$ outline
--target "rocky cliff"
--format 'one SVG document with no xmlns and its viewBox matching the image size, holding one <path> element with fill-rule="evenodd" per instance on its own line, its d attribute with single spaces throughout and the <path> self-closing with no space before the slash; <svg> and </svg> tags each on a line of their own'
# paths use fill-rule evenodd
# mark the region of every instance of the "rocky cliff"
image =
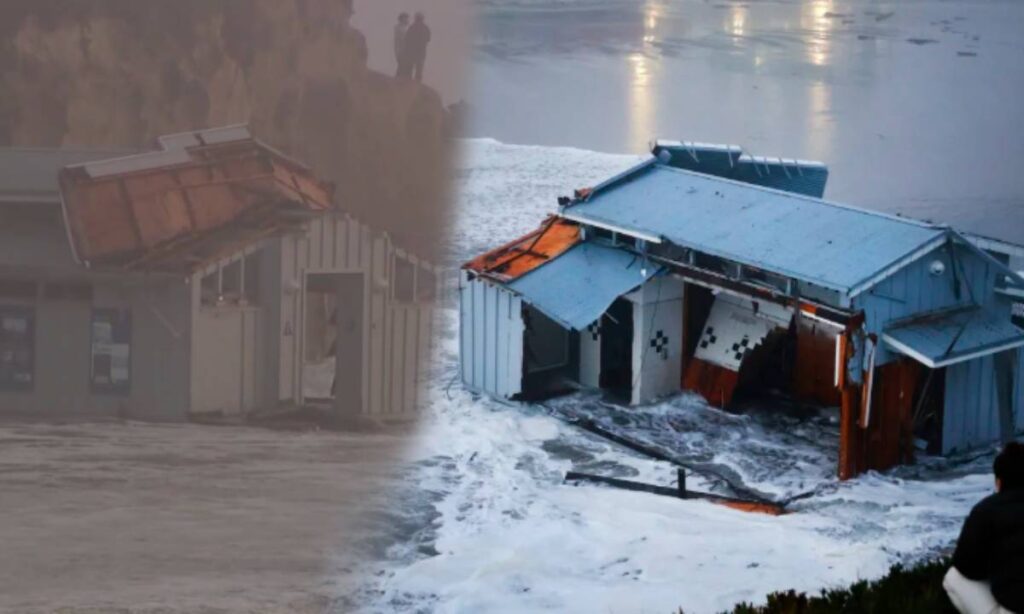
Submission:
<svg viewBox="0 0 1024 614">
<path fill-rule="evenodd" d="M 433 254 L 445 223 L 449 144 L 443 135 L 444 111 L 440 97 L 428 87 L 375 73 L 366 66 L 366 39 L 350 25 L 352 0 L 5 0 L 0 6 L 0 145 L 55 147 L 152 147 L 156 135 L 248 121 L 257 136 L 309 165 L 322 176 L 337 183 L 340 205 L 374 226 L 391 232 L 398 242 L 428 256 Z"/>
</svg>

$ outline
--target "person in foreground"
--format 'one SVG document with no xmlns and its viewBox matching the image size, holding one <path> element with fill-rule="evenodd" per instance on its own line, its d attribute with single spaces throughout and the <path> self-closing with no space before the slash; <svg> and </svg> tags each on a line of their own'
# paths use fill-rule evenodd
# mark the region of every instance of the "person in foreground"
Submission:
<svg viewBox="0 0 1024 614">
<path fill-rule="evenodd" d="M 1024 614 L 1024 444 L 1010 441 L 994 460 L 994 468 L 996 493 L 985 498 L 974 507 L 965 522 L 954 553 L 952 566 L 943 580 L 943 585 L 954 606 L 963 614 Z"/>
</svg>

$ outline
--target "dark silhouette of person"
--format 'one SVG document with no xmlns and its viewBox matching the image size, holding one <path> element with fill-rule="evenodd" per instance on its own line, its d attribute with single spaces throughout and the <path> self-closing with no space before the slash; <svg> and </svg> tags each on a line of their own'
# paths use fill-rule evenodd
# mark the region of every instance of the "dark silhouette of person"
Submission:
<svg viewBox="0 0 1024 614">
<path fill-rule="evenodd" d="M 396 74 L 397 77 L 411 76 L 411 67 L 408 62 L 407 54 L 405 52 L 405 41 L 409 26 L 409 14 L 404 12 L 399 15 L 394 28 L 394 50 L 397 67 Z"/>
<path fill-rule="evenodd" d="M 1024 612 L 1024 443 L 1008 442 L 995 460 L 993 466 L 996 493 L 985 498 L 973 508 L 963 526 L 952 560 L 953 565 L 945 576 L 943 584 L 954 606 L 963 614 L 1010 614 Z"/>
<path fill-rule="evenodd" d="M 407 30 L 403 47 L 411 72 L 411 76 L 417 81 L 422 81 L 428 46 L 431 39 L 431 32 L 422 13 L 416 12 L 413 23 Z"/>
</svg>

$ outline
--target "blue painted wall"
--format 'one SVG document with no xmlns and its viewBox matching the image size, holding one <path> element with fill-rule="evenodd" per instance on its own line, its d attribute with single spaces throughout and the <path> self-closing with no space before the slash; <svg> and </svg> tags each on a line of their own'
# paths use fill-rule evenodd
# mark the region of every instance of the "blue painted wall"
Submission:
<svg viewBox="0 0 1024 614">
<path fill-rule="evenodd" d="M 863 309 L 866 317 L 865 330 L 880 336 L 887 323 L 917 314 L 954 306 L 972 304 L 987 305 L 998 299 L 993 291 L 998 272 L 995 266 L 971 250 L 962 246 L 954 246 L 961 269 L 960 276 L 960 298 L 956 297 L 954 289 L 953 262 L 949 245 L 943 245 L 885 280 L 867 292 L 855 298 L 852 305 L 856 309 Z M 898 358 L 897 354 L 890 351 L 882 344 L 875 363 L 880 366 Z M 938 276 L 930 274 L 930 266 L 937 259 L 945 265 L 945 272 Z"/>
<path fill-rule="evenodd" d="M 1001 439 L 999 409 L 996 387 L 993 355 L 946 367 L 945 415 L 943 421 L 943 453 L 960 451 L 997 442 Z M 1024 350 L 1017 350 L 1017 372 L 1015 376 L 1014 415 L 1017 434 L 1024 431 Z"/>
<path fill-rule="evenodd" d="M 854 300 L 854 307 L 865 310 L 866 330 L 879 335 L 888 322 L 921 313 L 959 305 L 974 304 L 993 307 L 1007 301 L 994 293 L 996 279 L 1001 273 L 993 264 L 966 247 L 943 245 Z M 943 452 L 947 453 L 990 444 L 1001 438 L 993 356 L 989 356 L 950 366 L 946 371 L 945 398 L 943 429 Z M 1018 351 L 1014 406 L 1016 431 L 1024 431 L 1024 352 Z M 955 294 L 951 249 L 955 250 L 961 268 L 958 272 L 961 290 L 959 298 Z M 875 364 L 880 365 L 900 358 L 882 344 Z M 931 274 L 929 268 L 936 259 L 945 264 L 945 272 L 938 276 Z"/>
</svg>

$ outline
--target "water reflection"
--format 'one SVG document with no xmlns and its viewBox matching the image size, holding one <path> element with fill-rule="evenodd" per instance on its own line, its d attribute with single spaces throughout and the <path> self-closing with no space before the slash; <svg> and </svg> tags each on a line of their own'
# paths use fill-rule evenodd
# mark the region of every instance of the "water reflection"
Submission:
<svg viewBox="0 0 1024 614">
<path fill-rule="evenodd" d="M 1024 140 L 1005 139 L 1007 134 L 1024 133 L 1024 121 L 1015 92 L 1024 91 L 1024 71 L 1019 70 L 1024 3 L 916 1 L 907 6 L 884 0 L 797 0 L 755 2 L 751 0 L 477 0 L 487 5 L 481 16 L 473 101 L 477 109 L 476 134 L 514 142 L 573 146 L 617 152 L 639 151 L 651 136 L 737 142 L 758 153 L 822 159 L 834 169 L 827 196 L 861 205 L 891 208 L 913 202 L 972 202 L 972 216 L 983 220 L 989 202 L 1019 203 L 1024 190 L 1024 175 L 1013 170 L 1024 158 Z M 1024 216 L 999 213 L 997 227 L 977 231 L 999 235 L 1011 216 L 1020 234 Z M 932 45 L 911 45 L 910 37 L 935 39 Z"/>
<path fill-rule="evenodd" d="M 733 5 L 730 10 L 726 25 L 726 29 L 733 37 L 742 37 L 746 33 L 747 11 L 746 6 L 740 5 Z"/>
<path fill-rule="evenodd" d="M 643 30 L 639 50 L 628 54 L 627 61 L 630 78 L 629 97 L 629 136 L 630 148 L 634 151 L 643 151 L 651 139 L 655 136 L 657 111 L 655 94 L 657 87 L 656 78 L 661 66 L 657 53 L 657 32 L 662 12 L 659 0 L 645 0 L 643 7 Z"/>
<path fill-rule="evenodd" d="M 835 26 L 832 0 L 807 0 L 801 7 L 801 27 L 809 32 L 807 39 L 807 58 L 812 65 L 823 66 L 829 63 L 832 43 L 832 32 Z"/>
<path fill-rule="evenodd" d="M 805 150 L 809 156 L 816 160 L 823 161 L 829 161 L 833 159 L 832 150 L 834 143 L 831 101 L 832 95 L 831 88 L 821 81 L 816 79 L 810 86 L 808 90 L 808 112 L 806 116 L 807 125 L 805 129 L 806 141 Z"/>
</svg>

